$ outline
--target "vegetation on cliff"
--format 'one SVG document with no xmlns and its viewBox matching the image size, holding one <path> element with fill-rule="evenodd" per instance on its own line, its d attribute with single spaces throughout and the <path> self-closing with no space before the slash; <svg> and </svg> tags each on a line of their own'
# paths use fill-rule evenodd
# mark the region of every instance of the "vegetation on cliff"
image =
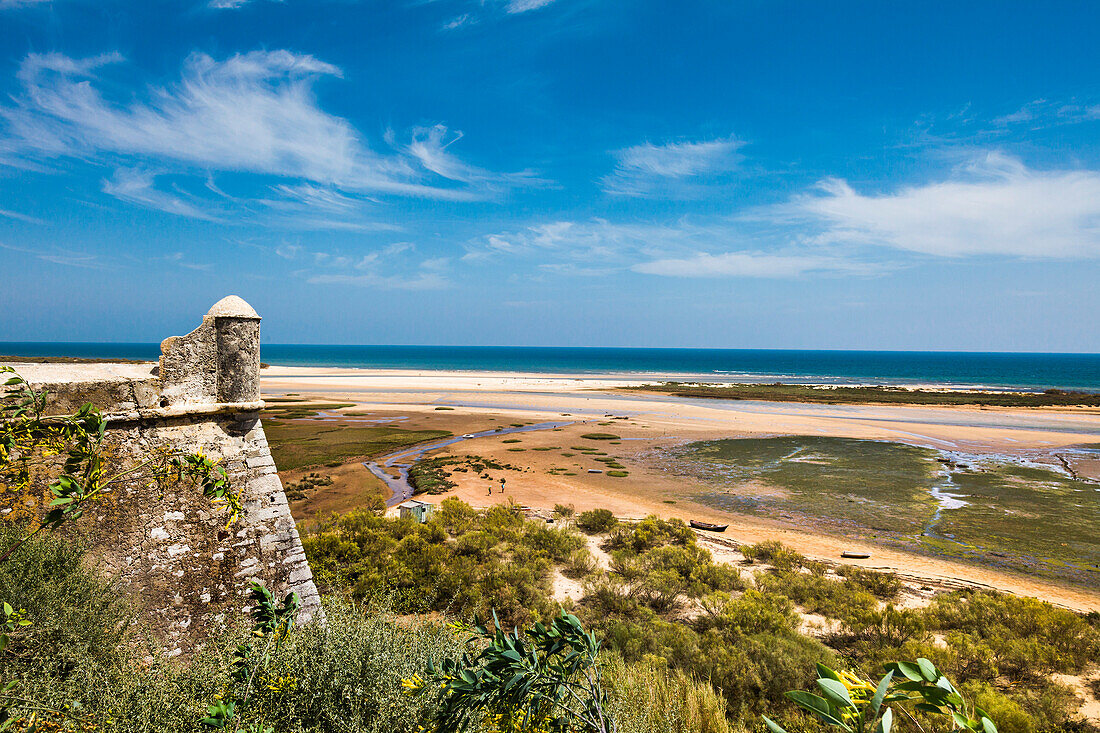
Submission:
<svg viewBox="0 0 1100 733">
<path fill-rule="evenodd" d="M 846 567 L 836 574 L 775 542 L 744 548 L 744 555 L 760 573 L 717 562 L 682 522 L 651 517 L 641 522 L 603 526 L 596 547 L 562 521 L 551 528 L 500 505 L 481 514 L 456 499 L 446 499 L 431 522 L 422 525 L 355 512 L 328 523 L 304 541 L 312 565 L 329 592 L 346 588 L 357 598 L 388 592 L 401 611 L 440 612 L 462 619 L 497 609 L 506 627 L 549 620 L 559 607 L 552 592 L 559 576 L 579 578 L 583 597 L 565 604 L 625 666 L 648 665 L 714 685 L 731 726 L 753 725 L 766 712 L 796 731 L 809 723 L 784 694 L 813 684 L 817 664 L 846 665 L 872 673 L 894 659 L 928 658 L 986 710 L 997 710 L 1000 730 L 1015 733 L 1074 728 L 1076 704 L 1073 690 L 1055 681 L 1053 674 L 1082 674 L 1100 655 L 1100 616 L 1083 617 L 1039 601 L 984 591 L 962 591 L 940 595 L 922 609 L 896 606 L 900 584 L 893 576 Z M 592 551 L 608 553 L 606 568 L 593 561 Z M 820 618 L 821 629 L 809 630 L 805 618 Z"/>
</svg>

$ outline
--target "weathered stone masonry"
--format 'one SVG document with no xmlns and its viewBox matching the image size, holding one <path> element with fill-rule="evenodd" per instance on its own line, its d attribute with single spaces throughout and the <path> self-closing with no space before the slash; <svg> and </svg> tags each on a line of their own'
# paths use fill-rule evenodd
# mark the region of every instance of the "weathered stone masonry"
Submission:
<svg viewBox="0 0 1100 733">
<path fill-rule="evenodd" d="M 259 315 L 241 299 L 231 295 L 215 305 L 192 333 L 163 341 L 159 366 L 124 364 L 14 364 L 30 383 L 50 390 L 50 413 L 65 414 L 90 401 L 109 417 L 108 448 L 122 465 L 161 447 L 189 451 L 199 449 L 222 461 L 246 509 L 238 522 L 227 527 L 225 516 L 186 481 L 163 494 L 157 486 L 134 483 L 116 488 L 108 499 L 87 511 L 76 527 L 90 542 L 89 556 L 99 562 L 134 600 L 170 654 L 186 652 L 205 637 L 227 614 L 240 612 L 245 607 L 250 579 L 262 580 L 278 597 L 295 590 L 303 600 L 302 621 L 320 613 L 319 597 L 259 419 Z M 40 513 L 49 499 L 42 486 L 31 494 L 0 493 L 0 515 L 12 518 Z"/>
</svg>

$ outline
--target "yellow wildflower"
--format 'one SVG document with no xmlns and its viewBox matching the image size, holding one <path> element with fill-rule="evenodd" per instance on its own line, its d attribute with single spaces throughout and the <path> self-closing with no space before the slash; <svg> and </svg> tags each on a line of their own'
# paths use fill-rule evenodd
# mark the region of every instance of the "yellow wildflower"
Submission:
<svg viewBox="0 0 1100 733">
<path fill-rule="evenodd" d="M 414 694 L 420 691 L 424 686 L 424 680 L 417 674 L 409 678 L 402 679 L 401 684 L 404 689 L 405 694 Z"/>
</svg>

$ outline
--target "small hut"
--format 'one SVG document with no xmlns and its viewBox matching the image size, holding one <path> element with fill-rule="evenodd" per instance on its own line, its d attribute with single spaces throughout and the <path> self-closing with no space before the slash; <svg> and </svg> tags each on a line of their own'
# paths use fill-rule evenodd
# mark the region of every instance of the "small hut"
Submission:
<svg viewBox="0 0 1100 733">
<path fill-rule="evenodd" d="M 420 523 L 425 523 L 434 511 L 434 506 L 429 503 L 413 499 L 404 502 L 399 505 L 400 518 L 411 518 Z"/>
</svg>

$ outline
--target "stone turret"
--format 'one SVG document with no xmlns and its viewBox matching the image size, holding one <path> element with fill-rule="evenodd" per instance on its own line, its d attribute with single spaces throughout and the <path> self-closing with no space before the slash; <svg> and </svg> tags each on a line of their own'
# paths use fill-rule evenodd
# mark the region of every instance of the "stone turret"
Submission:
<svg viewBox="0 0 1100 733">
<path fill-rule="evenodd" d="M 215 303 L 203 318 L 200 326 L 185 336 L 171 337 L 162 341 L 159 373 L 161 384 L 161 407 L 215 403 L 224 404 L 251 404 L 259 401 L 260 342 L 259 337 L 260 317 L 250 305 L 238 296 L 230 295 Z"/>
<path fill-rule="evenodd" d="M 91 401 L 109 420 L 105 438 L 106 453 L 121 465 L 136 465 L 159 450 L 190 452 L 200 450 L 223 466 L 244 507 L 242 515 L 232 526 L 196 486 L 183 481 L 163 492 L 157 483 L 137 476 L 114 485 L 106 501 L 90 507 L 78 522 L 91 559 L 95 560 L 133 601 L 169 655 L 184 654 L 201 643 L 248 604 L 248 582 L 259 579 L 279 596 L 294 590 L 302 599 L 301 621 L 323 618 L 319 596 L 260 421 L 259 316 L 243 299 L 230 295 L 214 305 L 192 333 L 163 340 L 157 369 L 150 364 L 15 364 L 17 371 L 38 388 L 48 390 L 50 415 L 67 415 Z M 23 521 L 47 512 L 53 496 L 43 481 L 18 494 L 0 490 L 0 520 Z"/>
</svg>

